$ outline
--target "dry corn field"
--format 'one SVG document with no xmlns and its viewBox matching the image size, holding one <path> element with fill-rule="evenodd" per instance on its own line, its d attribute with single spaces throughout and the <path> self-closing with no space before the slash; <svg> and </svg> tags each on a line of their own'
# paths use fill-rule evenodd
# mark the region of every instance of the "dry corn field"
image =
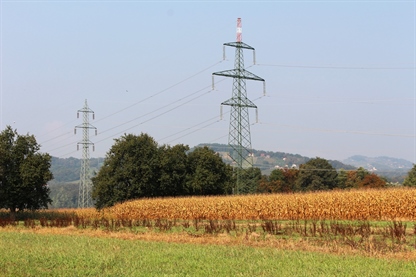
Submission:
<svg viewBox="0 0 416 277">
<path fill-rule="evenodd" d="M 393 189 L 370 190 L 336 191 L 308 193 L 260 195 L 202 197 L 172 198 L 143 199 L 127 202 L 99 211 L 91 209 L 61 210 L 75 212 L 78 217 L 89 219 L 99 218 L 123 220 L 158 219 L 178 219 L 191 220 L 195 219 L 208 220 L 298 220 L 302 219 L 309 220 L 399 220 L 414 221 L 416 216 L 416 189 L 404 188 L 391 188 Z"/>
<path fill-rule="evenodd" d="M 289 249 L 317 249 L 317 251 L 358 251 L 375 256 L 390 253 L 400 254 L 407 258 L 416 259 L 416 226 L 415 222 L 416 210 L 416 189 L 406 188 L 390 188 L 392 189 L 335 191 L 308 193 L 231 196 L 167 198 L 143 199 L 126 202 L 97 212 L 95 208 L 47 210 L 24 214 L 20 221 L 8 220 L 6 211 L 0 211 L 0 230 L 14 228 L 21 232 L 22 228 L 27 231 L 49 233 L 70 233 L 89 234 L 93 236 L 127 236 L 127 238 L 185 242 L 242 243 L 265 245 L 280 245 Z M 299 237 L 304 238 L 297 247 Z M 388 221 L 382 223 L 376 221 Z"/>
</svg>

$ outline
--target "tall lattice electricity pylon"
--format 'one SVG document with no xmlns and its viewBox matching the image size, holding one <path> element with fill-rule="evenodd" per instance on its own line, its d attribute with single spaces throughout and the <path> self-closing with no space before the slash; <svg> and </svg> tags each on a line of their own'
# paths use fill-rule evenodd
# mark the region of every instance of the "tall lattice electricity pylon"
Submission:
<svg viewBox="0 0 416 277">
<path fill-rule="evenodd" d="M 221 111 L 223 105 L 231 106 L 229 133 L 229 137 L 228 142 L 231 152 L 230 154 L 236 169 L 237 181 L 233 193 L 238 195 L 241 182 L 241 170 L 247 168 L 252 167 L 253 163 L 253 158 L 251 152 L 251 140 L 249 116 L 248 108 L 255 108 L 257 113 L 257 106 L 247 98 L 246 80 L 262 81 L 265 94 L 265 80 L 262 78 L 244 69 L 244 64 L 243 49 L 253 50 L 253 59 L 255 64 L 255 55 L 254 48 L 242 42 L 242 31 L 241 18 L 237 18 L 237 41 L 223 44 L 225 60 L 225 46 L 236 47 L 235 56 L 234 69 L 212 73 L 213 77 L 213 87 L 214 85 L 214 75 L 228 77 L 233 77 L 233 82 L 232 97 L 221 104 Z"/>
<path fill-rule="evenodd" d="M 78 208 L 83 208 L 90 207 L 93 205 L 91 196 L 92 186 L 90 164 L 90 157 L 89 148 L 91 144 L 93 147 L 93 151 L 95 150 L 94 145 L 89 139 L 89 129 L 95 129 L 95 133 L 97 136 L 97 128 L 93 126 L 89 123 L 89 114 L 92 113 L 92 117 L 94 120 L 95 116 L 93 111 L 88 107 L 87 100 L 85 100 L 84 107 L 77 112 L 77 118 L 79 118 L 80 111 L 83 115 L 83 123 L 75 127 L 74 132 L 76 135 L 76 129 L 78 128 L 82 129 L 83 133 L 83 137 L 82 141 L 77 143 L 77 148 L 79 151 L 79 145 L 82 145 L 82 156 L 80 176 L 80 180 L 78 202 Z"/>
</svg>

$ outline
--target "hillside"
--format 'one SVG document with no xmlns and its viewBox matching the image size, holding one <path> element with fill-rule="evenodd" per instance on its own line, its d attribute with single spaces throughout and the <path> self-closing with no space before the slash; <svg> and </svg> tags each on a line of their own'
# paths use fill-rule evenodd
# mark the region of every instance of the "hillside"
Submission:
<svg viewBox="0 0 416 277">
<path fill-rule="evenodd" d="M 54 179 L 48 183 L 50 190 L 50 196 L 53 201 L 51 208 L 73 208 L 77 207 L 77 201 L 79 190 L 80 171 L 81 165 L 81 160 L 73 157 L 67 158 L 62 158 L 52 157 L 51 165 L 51 169 Z M 92 173 L 97 172 L 103 163 L 104 158 L 90 158 L 90 164 Z"/>
<path fill-rule="evenodd" d="M 413 164 L 407 160 L 388 157 L 380 157 L 372 158 L 360 155 L 356 155 L 342 161 L 332 160 L 327 161 L 336 169 L 353 170 L 362 167 L 384 178 L 389 182 L 397 182 L 402 183 L 408 172 L 413 166 Z M 254 156 L 254 166 L 260 168 L 263 174 L 268 175 L 274 169 L 278 167 L 287 167 L 298 166 L 307 162 L 311 158 L 302 156 L 298 154 L 293 154 L 281 152 L 276 152 L 252 149 L 252 152 Z M 229 146 L 225 144 L 207 143 L 200 144 L 196 147 L 207 146 L 220 154 L 226 163 L 231 163 L 231 159 L 229 156 Z"/>
<path fill-rule="evenodd" d="M 80 179 L 81 160 L 73 157 L 67 158 L 62 158 L 52 157 L 51 166 L 51 170 L 53 174 L 54 178 L 52 182 L 58 183 L 65 182 L 70 182 L 75 181 Z M 102 165 L 104 158 L 90 158 L 90 165 L 92 172 L 97 172 Z"/>
<path fill-rule="evenodd" d="M 413 163 L 406 160 L 382 156 L 380 157 L 368 157 L 360 155 L 356 155 L 344 160 L 343 162 L 358 167 L 362 167 L 368 170 L 375 171 L 381 171 L 402 170 L 409 170 L 413 167 Z"/>
<path fill-rule="evenodd" d="M 253 158 L 254 166 L 260 168 L 263 174 L 268 175 L 274 169 L 280 167 L 294 167 L 298 168 L 300 165 L 305 163 L 311 159 L 308 157 L 302 156 L 298 154 L 293 154 L 281 152 L 276 152 L 261 150 L 252 149 Z M 231 163 L 230 152 L 230 147 L 225 144 L 219 144 L 215 143 L 211 144 L 207 143 L 197 145 L 197 147 L 201 147 L 206 146 L 210 148 L 221 155 L 225 163 Z M 336 169 L 340 169 L 351 170 L 356 169 L 356 167 L 334 160 L 328 160 L 331 165 Z"/>
</svg>

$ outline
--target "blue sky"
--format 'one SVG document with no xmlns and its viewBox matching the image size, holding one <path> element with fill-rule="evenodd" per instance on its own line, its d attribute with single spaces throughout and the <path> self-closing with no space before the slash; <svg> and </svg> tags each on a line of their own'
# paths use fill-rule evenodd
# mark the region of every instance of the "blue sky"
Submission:
<svg viewBox="0 0 416 277">
<path fill-rule="evenodd" d="M 244 51 L 246 69 L 266 80 L 266 97 L 260 82 L 247 81 L 248 97 L 258 106 L 259 122 L 256 124 L 255 111 L 250 111 L 252 147 L 259 150 L 278 151 L 308 156 L 342 160 L 356 154 L 402 158 L 416 162 L 415 57 L 415 1 L 122 1 L 2 1 L 1 5 L 1 129 L 10 124 L 20 133 L 33 133 L 42 146 L 41 150 L 57 157 L 82 157 L 76 146 L 82 140 L 81 129 L 74 135 L 74 126 L 82 124 L 82 118 L 77 119 L 77 111 L 83 107 L 86 98 L 96 117 L 89 122 L 99 129 L 98 135 L 90 134 L 90 140 L 96 144 L 92 157 L 103 157 L 116 139 L 125 133 L 147 133 L 161 144 L 186 144 L 192 147 L 200 143 L 228 143 L 229 107 L 224 107 L 224 116 L 220 120 L 220 103 L 231 97 L 232 79 L 215 76 L 215 91 L 211 87 L 213 72 L 230 69 L 234 67 L 234 48 L 226 48 L 226 59 L 223 61 L 223 43 L 236 41 L 236 19 L 242 17 L 243 41 L 256 49 L 256 66 L 251 51 Z"/>
</svg>

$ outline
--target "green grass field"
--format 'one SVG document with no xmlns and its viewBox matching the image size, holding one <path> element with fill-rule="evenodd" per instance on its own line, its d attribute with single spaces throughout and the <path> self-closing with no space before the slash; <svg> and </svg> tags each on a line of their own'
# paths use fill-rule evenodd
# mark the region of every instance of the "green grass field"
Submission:
<svg viewBox="0 0 416 277">
<path fill-rule="evenodd" d="M 95 238 L 83 236 L 25 233 L 0 230 L 0 276 L 157 276 L 308 276 L 415 276 L 416 261 L 409 261 L 378 259 L 359 256 L 345 256 L 306 252 L 277 250 L 272 248 L 264 248 L 245 246 L 229 246 L 186 244 L 159 242 L 149 242 L 137 240 L 126 240 L 111 238 Z"/>
</svg>

